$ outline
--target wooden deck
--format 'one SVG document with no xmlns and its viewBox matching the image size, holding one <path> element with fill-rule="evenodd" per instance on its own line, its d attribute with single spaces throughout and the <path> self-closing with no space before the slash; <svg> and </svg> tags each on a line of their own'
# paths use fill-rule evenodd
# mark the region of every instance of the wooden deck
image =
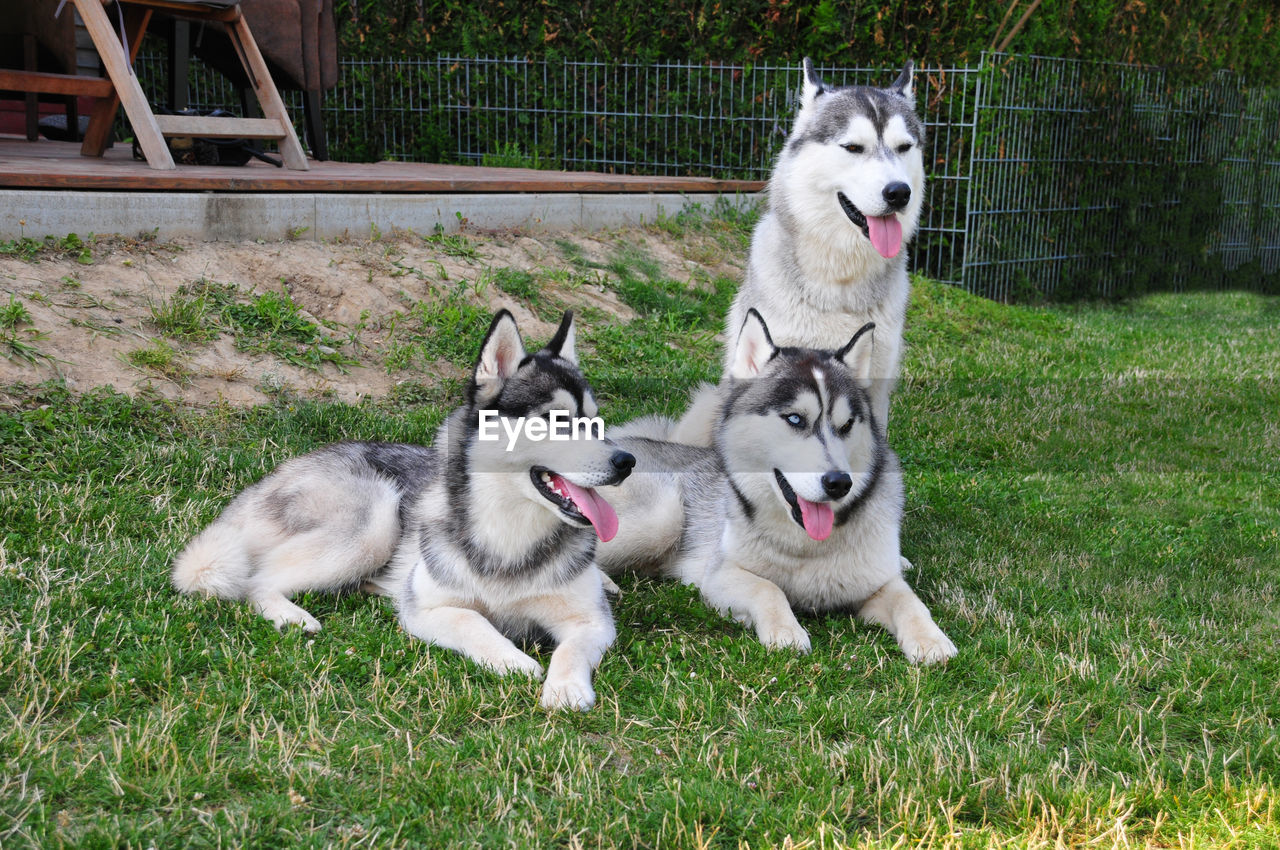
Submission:
<svg viewBox="0 0 1280 850">
<path fill-rule="evenodd" d="M 763 182 L 689 177 L 639 176 L 392 162 L 367 163 L 311 162 L 309 172 L 290 171 L 254 161 L 243 167 L 181 166 L 175 171 L 157 171 L 132 158 L 130 146 L 118 143 L 100 159 L 80 156 L 79 144 L 44 140 L 29 142 L 20 137 L 0 136 L 0 188 L 63 190 L 270 192 L 295 193 L 576 193 L 622 194 L 641 193 L 756 193 L 764 188 Z"/>
</svg>

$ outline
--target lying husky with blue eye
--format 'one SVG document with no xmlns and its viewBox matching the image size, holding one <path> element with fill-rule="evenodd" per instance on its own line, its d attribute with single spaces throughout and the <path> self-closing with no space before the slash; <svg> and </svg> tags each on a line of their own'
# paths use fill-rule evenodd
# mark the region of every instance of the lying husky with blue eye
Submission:
<svg viewBox="0 0 1280 850">
<path fill-rule="evenodd" d="M 710 449 L 665 441 L 673 423 L 662 419 L 641 420 L 610 432 L 616 443 L 637 458 L 638 473 L 612 498 L 624 532 L 600 549 L 598 557 L 605 572 L 655 571 L 698 587 L 708 604 L 754 629 L 765 646 L 809 650 L 811 641 L 792 610 L 855 609 L 862 619 L 888 628 L 912 662 L 942 662 L 957 651 L 903 578 L 899 542 L 904 492 L 897 459 L 886 443 L 869 394 L 873 325 L 867 324 L 839 351 L 776 347 L 760 314 L 750 309 L 738 339 Z"/>
<path fill-rule="evenodd" d="M 578 368 L 572 313 L 567 313 L 548 347 L 527 355 L 512 314 L 503 310 L 493 320 L 467 389 L 465 405 L 452 413 L 438 431 L 433 447 L 371 442 L 341 442 L 290 460 L 242 493 L 176 557 L 171 578 L 177 590 L 248 601 L 276 625 L 298 624 L 308 631 L 319 630 L 319 621 L 289 599 L 297 593 L 358 587 L 392 597 L 404 628 L 415 637 L 456 651 L 497 672 L 542 676 L 542 667 L 509 639 L 546 632 L 559 644 L 550 659 L 541 701 L 548 708 L 588 709 L 595 703 L 591 675 L 616 633 L 595 560 L 596 539 L 609 540 L 618 532 L 618 516 L 594 488 L 621 483 L 629 474 L 635 459 L 605 439 L 592 392 Z M 571 439 L 548 439 L 549 427 L 564 416 L 598 426 L 599 434 L 580 429 Z"/>
</svg>

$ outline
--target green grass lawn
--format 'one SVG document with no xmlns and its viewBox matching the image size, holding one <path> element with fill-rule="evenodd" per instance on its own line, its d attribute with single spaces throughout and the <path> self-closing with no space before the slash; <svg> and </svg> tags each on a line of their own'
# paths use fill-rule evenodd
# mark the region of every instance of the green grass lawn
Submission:
<svg viewBox="0 0 1280 850">
<path fill-rule="evenodd" d="M 807 619 L 812 655 L 765 651 L 745 629 L 714 615 L 684 586 L 629 580 L 615 606 L 620 636 L 597 674 L 598 707 L 584 716 L 539 711 L 537 683 L 491 676 L 455 654 L 410 641 L 380 598 L 308 596 L 302 603 L 325 624 L 318 635 L 277 631 L 243 605 L 176 596 L 166 581 L 170 557 L 238 491 L 284 458 L 341 437 L 425 441 L 460 391 L 451 385 L 359 406 L 293 400 L 251 409 L 195 409 L 98 390 L 79 397 L 56 385 L 10 389 L 0 417 L 0 847 L 465 846 L 572 847 L 1111 846 L 1279 846 L 1280 516 L 1280 301 L 1240 294 L 1163 295 L 1120 306 L 1021 308 L 996 305 L 917 279 L 891 433 L 908 481 L 904 550 L 917 567 L 908 577 L 961 652 L 944 668 L 911 667 L 886 633 L 843 615 Z M 579 339 L 585 365 L 611 421 L 680 408 L 689 386 L 718 372 L 717 332 L 731 289 L 719 281 L 691 291 L 620 260 L 616 284 L 639 316 L 624 326 L 586 310 Z M 511 278 L 511 296 L 538 301 L 531 280 Z"/>
</svg>

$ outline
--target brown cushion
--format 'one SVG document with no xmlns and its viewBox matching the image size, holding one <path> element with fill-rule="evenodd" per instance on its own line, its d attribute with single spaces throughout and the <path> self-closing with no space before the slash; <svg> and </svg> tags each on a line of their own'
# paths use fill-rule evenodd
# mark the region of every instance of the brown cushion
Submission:
<svg viewBox="0 0 1280 850">
<path fill-rule="evenodd" d="M 338 65 L 332 0 L 240 0 L 241 10 L 257 45 L 270 66 L 277 86 L 283 89 L 319 90 L 332 88 L 338 81 Z M 193 27 L 193 52 L 207 63 L 242 85 L 246 82 L 238 57 L 220 25 L 208 24 L 201 33 L 199 27 Z"/>
</svg>

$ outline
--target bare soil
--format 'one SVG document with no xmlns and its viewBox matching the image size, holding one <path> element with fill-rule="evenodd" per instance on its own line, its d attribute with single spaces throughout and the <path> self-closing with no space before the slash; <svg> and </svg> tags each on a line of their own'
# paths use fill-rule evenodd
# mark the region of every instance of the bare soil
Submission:
<svg viewBox="0 0 1280 850">
<path fill-rule="evenodd" d="M 0 344 L 0 386 L 61 379 L 76 393 L 104 385 L 126 393 L 152 392 L 196 406 L 257 404 L 268 401 L 284 387 L 299 395 L 354 401 L 387 395 L 399 381 L 461 376 L 459 366 L 443 360 L 415 368 L 388 366 L 387 344 L 396 322 L 413 304 L 463 289 L 470 302 L 491 312 L 503 307 L 511 309 L 528 339 L 545 341 L 553 332 L 554 310 L 539 309 L 491 284 L 495 274 L 511 269 L 530 273 L 538 289 L 538 304 L 598 311 L 611 320 L 626 321 L 634 316 L 610 286 L 618 279 L 607 267 L 623 250 L 656 263 L 663 277 L 695 284 L 721 275 L 741 277 L 744 256 L 707 235 L 672 237 L 662 231 L 632 230 L 589 233 L 466 233 L 458 237 L 424 237 L 409 232 L 367 240 L 258 242 L 160 242 L 112 237 L 92 240 L 87 253 L 59 244 L 0 256 L 0 306 L 19 302 L 30 316 L 9 330 L 28 354 Z M 154 316 L 199 283 L 232 284 L 241 300 L 269 291 L 288 295 L 302 316 L 323 327 L 328 338 L 342 340 L 340 354 L 358 363 L 343 367 L 323 362 L 316 368 L 296 365 L 272 354 L 247 351 L 226 331 L 204 341 L 166 335 Z M 171 368 L 137 364 L 136 351 L 157 345 L 174 353 Z"/>
</svg>

